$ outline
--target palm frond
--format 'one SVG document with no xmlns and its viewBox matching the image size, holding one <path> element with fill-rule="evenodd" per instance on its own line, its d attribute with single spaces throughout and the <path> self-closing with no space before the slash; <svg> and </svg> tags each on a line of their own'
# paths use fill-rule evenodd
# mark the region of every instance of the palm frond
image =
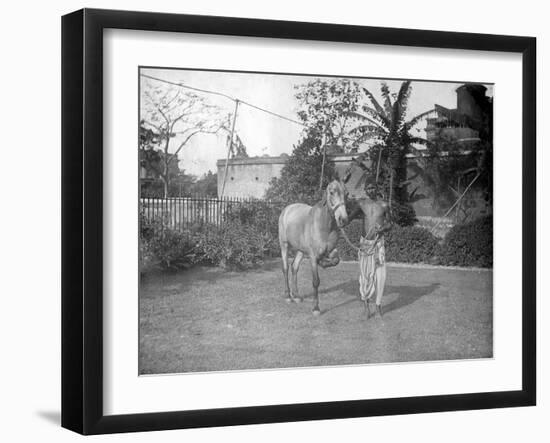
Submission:
<svg viewBox="0 0 550 443">
<path fill-rule="evenodd" d="M 368 116 L 355 111 L 350 111 L 349 115 L 358 119 L 361 120 L 369 122 L 371 124 L 383 129 L 381 124 L 370 117 Z"/>
<path fill-rule="evenodd" d="M 363 87 L 363 91 L 367 96 L 370 101 L 374 107 L 374 108 L 379 115 L 387 119 L 384 109 L 379 103 L 371 92 L 367 89 Z"/>
<path fill-rule="evenodd" d="M 350 129 L 349 134 L 356 134 L 361 133 L 364 135 L 379 136 L 383 136 L 384 132 L 379 126 L 366 124 L 368 125 L 363 125 Z"/>
<path fill-rule="evenodd" d="M 383 123 L 386 121 L 385 115 L 381 114 L 374 109 L 374 108 L 367 105 L 362 105 L 361 108 L 365 113 L 366 114 L 372 118 L 378 120 Z"/>
<path fill-rule="evenodd" d="M 411 90 L 410 85 L 412 81 L 404 81 L 401 85 L 392 109 L 392 122 L 395 128 L 399 128 L 403 122 L 406 111 Z"/>
<path fill-rule="evenodd" d="M 384 106 L 385 112 L 389 119 L 390 118 L 391 118 L 392 113 L 392 109 L 393 107 L 391 101 L 391 95 L 390 90 L 387 84 L 388 83 L 382 82 L 381 85 L 381 90 L 382 96 L 384 100 Z"/>
</svg>

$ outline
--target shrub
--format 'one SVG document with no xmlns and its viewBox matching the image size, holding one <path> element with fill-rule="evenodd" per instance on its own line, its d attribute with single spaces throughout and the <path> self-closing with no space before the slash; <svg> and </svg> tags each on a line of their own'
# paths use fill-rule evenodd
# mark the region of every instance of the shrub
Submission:
<svg viewBox="0 0 550 443">
<path fill-rule="evenodd" d="M 385 235 L 386 257 L 387 261 L 411 263 L 434 263 L 439 246 L 438 239 L 432 234 L 427 229 L 415 226 L 407 226 L 405 227 L 394 225 L 390 231 Z"/>
<path fill-rule="evenodd" d="M 145 215 L 142 208 L 139 215 L 139 234 L 140 242 L 144 243 L 149 241 L 153 235 L 155 227 L 155 223 L 148 219 Z"/>
<path fill-rule="evenodd" d="M 258 200 L 254 200 L 247 202 L 238 204 L 233 206 L 226 214 L 225 219 L 226 223 L 235 224 L 239 224 L 247 227 L 252 230 L 269 236 L 269 248 L 265 254 L 269 256 L 276 256 L 280 254 L 280 249 L 278 239 L 278 225 L 279 215 L 286 204 L 279 202 L 273 202 Z"/>
<path fill-rule="evenodd" d="M 433 263 L 434 257 L 437 253 L 438 249 L 438 239 L 427 230 L 423 228 L 412 226 L 403 227 L 395 224 L 390 231 L 385 234 L 386 258 L 389 261 L 409 263 Z M 362 220 L 353 220 L 345 229 L 347 236 L 354 245 L 358 245 L 362 232 Z M 338 244 L 338 248 L 341 258 L 349 260 L 357 260 L 357 251 L 353 248 L 342 238 L 341 238 Z"/>
<path fill-rule="evenodd" d="M 160 266 L 165 269 L 175 269 L 188 267 L 196 262 L 196 251 L 194 239 L 187 234 L 171 228 L 165 227 L 163 229 L 155 230 L 155 233 L 148 243 L 151 252 Z"/>
<path fill-rule="evenodd" d="M 163 269 L 175 269 L 188 267 L 196 262 L 197 258 L 195 244 L 195 236 L 193 232 L 182 232 L 171 227 L 166 220 L 158 219 L 153 221 L 147 220 L 144 216 L 140 216 L 140 269 L 143 271 L 155 267 L 159 267 Z"/>
<path fill-rule="evenodd" d="M 240 203 L 231 207 L 229 211 L 226 213 L 225 220 L 229 222 L 238 223 L 249 226 L 253 226 L 266 233 L 270 233 L 273 237 L 277 237 L 278 233 L 278 220 L 281 212 L 285 205 L 281 203 L 258 200 L 251 200 L 251 201 Z"/>
<path fill-rule="evenodd" d="M 208 226 L 198 235 L 197 248 L 200 260 L 229 269 L 248 269 L 263 263 L 263 259 L 266 255 L 273 247 L 273 239 L 271 235 L 260 230 L 252 225 L 243 225 L 238 222 L 230 222 L 228 221 L 220 228 L 213 226 Z"/>
<path fill-rule="evenodd" d="M 398 202 L 392 202 L 392 218 L 395 224 L 400 226 L 407 227 L 412 227 L 417 221 L 415 210 L 410 203 L 401 204 Z"/>
<path fill-rule="evenodd" d="M 440 259 L 442 263 L 446 265 L 467 266 L 492 267 L 493 263 L 493 221 L 492 216 L 485 216 L 466 224 L 458 225 L 452 228 L 445 237 L 440 253 Z"/>
</svg>

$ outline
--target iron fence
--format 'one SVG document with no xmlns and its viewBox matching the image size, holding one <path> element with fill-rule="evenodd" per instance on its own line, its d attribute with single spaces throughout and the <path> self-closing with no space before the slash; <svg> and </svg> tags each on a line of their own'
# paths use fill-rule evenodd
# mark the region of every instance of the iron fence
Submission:
<svg viewBox="0 0 550 443">
<path fill-rule="evenodd" d="M 226 219 L 226 215 L 240 206 L 248 205 L 256 203 L 264 205 L 270 205 L 277 206 L 276 202 L 243 197 L 225 197 L 221 199 L 213 197 L 202 196 L 155 198 L 157 197 L 144 197 L 140 199 L 140 210 L 142 217 L 151 222 L 162 220 L 166 224 L 172 228 L 184 231 L 198 225 L 208 224 L 221 227 Z"/>
</svg>

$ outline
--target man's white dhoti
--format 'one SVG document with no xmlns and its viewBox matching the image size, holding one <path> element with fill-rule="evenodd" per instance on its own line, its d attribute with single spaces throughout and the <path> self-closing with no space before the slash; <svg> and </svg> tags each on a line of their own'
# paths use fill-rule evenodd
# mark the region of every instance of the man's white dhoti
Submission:
<svg viewBox="0 0 550 443">
<path fill-rule="evenodd" d="M 358 253 L 360 272 L 359 280 L 361 300 L 370 300 L 376 291 L 376 303 L 379 307 L 381 303 L 386 277 L 385 251 L 384 238 L 382 237 L 375 240 L 371 240 L 361 237 L 360 242 L 360 249 Z"/>
</svg>

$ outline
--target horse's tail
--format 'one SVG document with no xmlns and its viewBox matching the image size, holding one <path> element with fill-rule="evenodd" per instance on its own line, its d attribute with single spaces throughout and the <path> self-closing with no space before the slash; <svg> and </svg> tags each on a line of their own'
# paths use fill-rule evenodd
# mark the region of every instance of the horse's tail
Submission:
<svg viewBox="0 0 550 443">
<path fill-rule="evenodd" d="M 279 216 L 278 225 L 278 235 L 281 248 L 283 247 L 283 243 L 286 242 L 285 223 L 285 215 L 287 211 L 288 207 L 287 205 L 281 212 Z"/>
</svg>

